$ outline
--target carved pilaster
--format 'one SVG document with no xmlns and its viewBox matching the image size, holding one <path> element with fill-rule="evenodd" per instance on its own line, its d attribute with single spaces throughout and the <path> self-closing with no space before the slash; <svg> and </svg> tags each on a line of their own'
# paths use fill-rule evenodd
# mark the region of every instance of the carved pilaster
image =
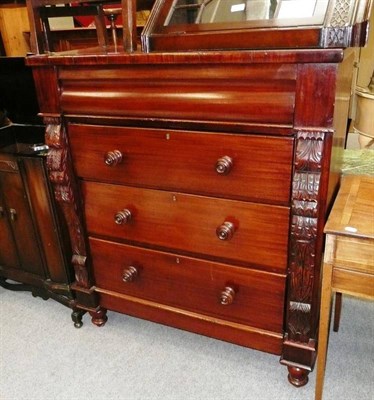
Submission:
<svg viewBox="0 0 374 400">
<path fill-rule="evenodd" d="M 83 230 L 77 192 L 74 183 L 74 177 L 70 161 L 66 134 L 60 118 L 48 116 L 43 118 L 46 125 L 45 137 L 46 143 L 49 147 L 47 159 L 47 165 L 49 174 L 49 178 L 53 186 L 55 198 L 60 206 L 66 220 L 69 232 L 73 256 L 72 257 L 72 263 L 75 273 L 76 286 L 80 286 L 86 289 L 90 287 L 86 263 L 87 259 L 86 245 Z"/>
<path fill-rule="evenodd" d="M 315 286 L 319 284 L 319 264 L 321 257 L 321 251 L 319 238 L 320 220 L 324 214 L 320 199 L 323 198 L 322 171 L 323 158 L 326 147 L 326 134 L 322 132 L 305 130 L 296 133 L 296 144 L 292 185 L 290 238 L 289 245 L 289 260 L 287 273 L 288 285 L 285 330 L 281 363 L 287 365 L 289 372 L 288 379 L 294 386 L 304 386 L 308 381 L 308 374 L 313 368 L 316 355 L 316 328 L 314 323 L 318 306 L 315 296 Z"/>
<path fill-rule="evenodd" d="M 290 244 L 288 278 L 287 333 L 287 339 L 293 341 L 307 344 L 313 335 L 311 310 L 313 299 L 313 290 L 315 271 L 317 227 L 319 212 L 319 203 L 321 172 L 321 165 L 323 153 L 325 134 L 321 132 L 302 131 L 297 133 L 296 140 L 296 149 L 294 163 L 294 173 L 292 185 L 292 198 Z"/>
</svg>

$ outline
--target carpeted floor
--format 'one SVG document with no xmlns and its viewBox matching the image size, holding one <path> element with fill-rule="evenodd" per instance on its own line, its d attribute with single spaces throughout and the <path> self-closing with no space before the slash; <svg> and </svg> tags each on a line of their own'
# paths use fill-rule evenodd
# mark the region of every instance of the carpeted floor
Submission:
<svg viewBox="0 0 374 400">
<path fill-rule="evenodd" d="M 83 318 L 84 324 L 81 329 L 74 328 L 70 318 L 70 310 L 52 300 L 44 301 L 39 298 L 34 298 L 28 293 L 8 291 L 0 287 L 0 400 L 195 400 L 310 400 L 314 399 L 315 372 L 311 374 L 309 384 L 301 388 L 295 388 L 288 383 L 286 368 L 280 365 L 278 357 L 112 312 L 108 313 L 109 320 L 102 329 L 92 325 L 87 315 Z M 344 297 L 343 303 L 342 320 L 339 333 L 331 333 L 324 396 L 324 400 L 374 400 L 374 303 Z"/>
</svg>

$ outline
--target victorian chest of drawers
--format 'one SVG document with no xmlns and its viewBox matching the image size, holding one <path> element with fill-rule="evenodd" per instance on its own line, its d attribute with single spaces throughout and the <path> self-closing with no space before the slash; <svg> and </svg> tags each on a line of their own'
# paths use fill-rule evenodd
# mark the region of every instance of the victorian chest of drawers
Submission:
<svg viewBox="0 0 374 400">
<path fill-rule="evenodd" d="M 316 359 L 320 295 L 320 266 L 322 259 L 324 224 L 339 183 L 341 151 L 344 146 L 355 57 L 352 47 L 365 45 L 371 0 L 252 1 L 190 0 L 121 0 L 122 36 L 118 37 L 114 20 L 119 9 L 111 17 L 111 40 L 106 33 L 103 4 L 92 0 L 78 1 L 77 7 L 53 8 L 60 0 L 27 0 L 30 19 L 32 56 L 27 58 L 27 64 L 32 67 L 41 115 L 46 126 L 45 138 L 49 148 L 47 163 L 50 181 L 69 232 L 75 280 L 71 287 L 79 310 L 90 312 L 94 324 L 101 326 L 107 321 L 106 310 L 120 312 L 278 355 L 289 371 L 288 380 L 297 387 L 306 384 Z M 54 34 L 49 27 L 49 18 L 64 15 L 95 17 L 98 47 L 59 53 L 53 53 Z M 136 11 L 151 10 L 141 34 L 137 36 Z"/>
<path fill-rule="evenodd" d="M 34 56 L 27 61 L 33 67 L 49 148 L 49 176 L 54 186 L 55 196 L 65 213 L 71 239 L 76 280 L 72 287 L 79 307 L 90 312 L 94 323 L 100 326 L 106 322 L 107 309 L 143 318 L 279 355 L 290 372 L 290 380 L 297 385 L 305 384 L 315 359 L 319 296 L 319 267 L 321 259 L 323 226 L 328 207 L 338 182 L 337 160 L 344 134 L 343 123 L 333 115 L 346 115 L 347 104 L 340 88 L 349 89 L 349 73 L 344 73 L 345 64 L 353 65 L 351 57 L 340 50 L 291 51 L 196 52 L 186 53 Z"/>
</svg>

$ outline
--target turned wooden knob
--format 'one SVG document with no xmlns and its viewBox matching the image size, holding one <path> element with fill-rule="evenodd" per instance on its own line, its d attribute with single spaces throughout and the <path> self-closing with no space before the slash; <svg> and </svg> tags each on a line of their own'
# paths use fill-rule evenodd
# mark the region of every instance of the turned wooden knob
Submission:
<svg viewBox="0 0 374 400">
<path fill-rule="evenodd" d="M 123 282 L 128 283 L 133 282 L 138 275 L 138 271 L 136 267 L 132 266 L 129 266 L 123 270 L 122 278 Z"/>
<path fill-rule="evenodd" d="M 104 161 L 107 166 L 115 166 L 121 162 L 122 162 L 123 157 L 122 153 L 118 150 L 112 150 L 114 151 L 110 151 L 105 154 Z"/>
<path fill-rule="evenodd" d="M 220 304 L 223 305 L 229 305 L 233 303 L 235 296 L 235 291 L 232 287 L 228 286 L 226 286 L 220 295 Z"/>
<path fill-rule="evenodd" d="M 131 211 L 129 209 L 125 209 L 116 213 L 114 217 L 115 223 L 119 225 L 126 224 L 130 222 L 132 217 Z"/>
<path fill-rule="evenodd" d="M 233 223 L 228 221 L 226 221 L 216 229 L 216 234 L 218 238 L 218 239 L 226 241 L 231 239 L 232 238 L 235 231 L 235 227 Z"/>
<path fill-rule="evenodd" d="M 229 173 L 231 170 L 233 165 L 233 161 L 231 157 L 227 156 L 223 156 L 217 160 L 215 167 L 215 169 L 218 174 L 225 175 L 229 174 Z"/>
</svg>

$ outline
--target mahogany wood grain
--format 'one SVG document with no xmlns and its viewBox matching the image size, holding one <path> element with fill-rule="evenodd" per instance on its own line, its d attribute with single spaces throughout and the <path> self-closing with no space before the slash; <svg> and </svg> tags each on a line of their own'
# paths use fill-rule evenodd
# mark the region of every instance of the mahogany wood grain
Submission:
<svg viewBox="0 0 374 400">
<path fill-rule="evenodd" d="M 196 41 L 198 41 L 200 50 L 215 50 L 225 48 L 230 49 L 237 48 L 241 49 L 256 48 L 265 48 L 269 49 L 280 48 L 294 48 L 295 46 L 299 48 L 315 47 L 319 44 L 320 34 L 317 29 L 304 29 L 301 35 L 296 35 L 292 29 L 285 29 L 279 30 L 279 36 L 275 37 L 273 31 L 259 30 L 251 32 L 247 30 L 238 30 L 234 32 L 213 34 L 208 32 L 188 33 L 181 34 L 175 33 L 169 33 L 166 35 L 152 35 L 149 45 L 145 45 L 148 51 L 178 51 L 190 51 L 196 49 Z"/>
<path fill-rule="evenodd" d="M 282 336 L 272 332 L 224 320 L 193 312 L 130 296 L 122 295 L 112 291 L 107 291 L 99 289 L 98 291 L 100 304 L 107 309 L 115 311 L 182 329 L 243 346 L 279 355 L 282 350 Z"/>
<path fill-rule="evenodd" d="M 285 287 L 285 275 L 274 274 L 200 260 L 175 254 L 145 249 L 91 238 L 90 243 L 94 269 L 95 285 L 99 288 L 150 300 L 160 303 L 236 322 L 278 333 L 282 333 L 283 319 L 283 306 Z M 232 287 L 235 293 L 232 304 L 223 306 L 220 302 L 220 294 L 226 286 Z M 137 275 L 129 282 L 123 282 L 123 272 L 132 265 L 137 271 Z"/>
<path fill-rule="evenodd" d="M 243 64 L 275 64 L 322 63 L 339 63 L 343 60 L 344 54 L 344 50 L 340 48 L 332 49 L 285 49 L 274 51 L 265 50 L 223 51 L 176 52 L 164 53 L 160 52 L 147 54 L 139 52 L 133 53 L 110 53 L 111 47 L 106 52 L 96 46 L 91 48 L 77 50 L 62 53 L 45 55 L 30 55 L 26 60 L 26 64 L 30 66 L 37 67 L 53 66 L 66 67 L 98 66 L 135 65 L 160 65 L 195 64 L 196 66 L 210 64 L 224 64 L 233 66 Z"/>
<path fill-rule="evenodd" d="M 173 69 L 158 65 L 136 66 L 124 66 L 120 69 L 106 68 L 101 69 L 83 68 L 67 71 L 61 70 L 59 77 L 61 84 L 61 105 L 67 114 L 86 114 L 151 118 L 174 118 L 186 120 L 204 120 L 246 122 L 260 122 L 270 124 L 288 125 L 292 123 L 295 98 L 295 69 L 293 65 L 265 66 L 234 66 L 227 73 L 227 66 L 218 64 L 208 66 L 182 65 L 173 66 Z M 274 77 L 269 81 L 268 76 Z"/>
<path fill-rule="evenodd" d="M 296 129 L 304 126 L 311 127 L 317 127 L 331 128 L 333 124 L 335 93 L 337 66 L 336 64 L 320 64 L 307 64 L 299 65 L 298 70 L 298 75 L 296 91 L 296 103 L 294 124 Z"/>
<path fill-rule="evenodd" d="M 46 66 L 37 69 L 33 69 L 34 80 L 39 83 L 35 86 L 40 110 L 45 114 L 56 113 L 60 112 L 59 99 L 59 86 L 57 81 L 57 77 L 55 68 Z"/>
<path fill-rule="evenodd" d="M 82 181 L 82 193 L 85 204 L 85 212 L 87 228 L 90 234 L 99 235 L 178 250 L 235 261 L 274 271 L 284 272 L 287 264 L 287 235 L 289 220 L 289 208 L 230 200 L 190 195 L 181 193 L 104 184 Z M 233 222 L 236 230 L 231 240 L 219 240 L 215 230 L 226 221 Z M 123 209 L 130 209 L 132 217 L 128 224 L 120 225 L 115 223 L 114 215 Z"/>
<path fill-rule="evenodd" d="M 93 79 L 106 80 L 119 79 L 118 83 L 132 81 L 143 85 L 145 81 L 152 80 L 147 84 L 151 85 L 153 80 L 158 81 L 163 80 L 173 82 L 178 82 L 182 81 L 201 84 L 206 83 L 216 83 L 213 81 L 230 81 L 234 84 L 249 82 L 254 84 L 254 90 L 262 87 L 268 87 L 277 92 L 291 91 L 295 86 L 295 82 L 297 75 L 297 67 L 287 53 L 275 60 L 271 64 L 272 54 L 268 59 L 256 53 L 243 53 L 237 62 L 235 54 L 231 54 L 232 58 L 227 57 L 223 58 L 216 53 L 214 58 L 212 53 L 200 53 L 201 64 L 197 58 L 181 54 L 171 54 L 166 58 L 162 55 L 147 55 L 137 53 L 132 56 L 117 56 L 111 62 L 105 57 L 101 59 L 101 68 L 96 68 L 85 61 L 89 61 L 90 57 L 82 57 L 81 62 L 76 63 L 77 68 L 70 68 L 70 56 L 62 57 L 65 62 L 59 71 L 59 78 L 63 81 L 77 81 L 82 84 Z M 269 77 L 272 77 L 273 82 L 269 83 Z M 183 72 L 183 80 L 181 74 Z"/>
<path fill-rule="evenodd" d="M 290 181 L 293 151 L 293 138 L 209 133 L 103 126 L 69 124 L 68 131 L 73 161 L 77 175 L 85 179 L 131 185 L 182 191 L 188 193 L 205 194 L 228 198 L 242 199 L 287 205 L 290 197 Z M 230 172 L 225 175 L 216 172 L 216 161 L 225 156 L 231 157 L 233 165 Z M 105 155 L 112 150 L 118 150 L 123 156 L 119 164 L 108 166 L 104 161 Z M 276 153 L 276 157 L 270 156 Z"/>
</svg>

